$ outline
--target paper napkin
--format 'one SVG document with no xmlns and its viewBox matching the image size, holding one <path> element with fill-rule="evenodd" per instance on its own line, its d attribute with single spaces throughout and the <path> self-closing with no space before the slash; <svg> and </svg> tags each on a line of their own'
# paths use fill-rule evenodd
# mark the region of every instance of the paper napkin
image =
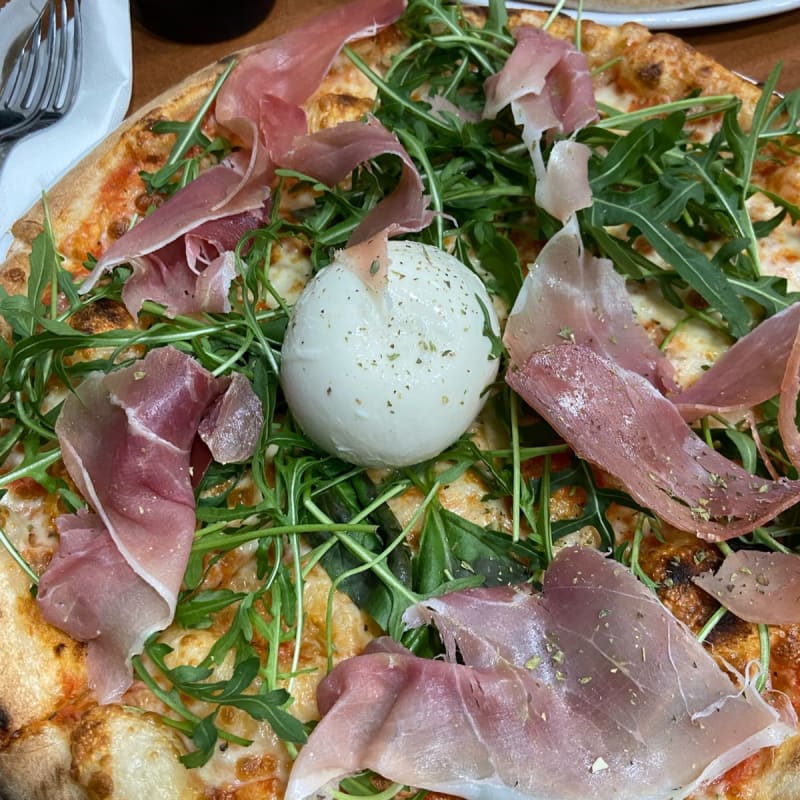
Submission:
<svg viewBox="0 0 800 800">
<path fill-rule="evenodd" d="M 58 122 L 17 142 L 0 168 L 0 262 L 4 257 L 11 242 L 10 227 L 51 186 L 113 129 L 125 116 L 130 101 L 132 78 L 131 33 L 128 0 L 82 0 L 83 60 L 79 93 L 67 115 Z M 0 10 L 0 53 L 7 53 L 13 47 L 19 45 L 44 4 L 44 0 L 12 0 Z"/>
</svg>

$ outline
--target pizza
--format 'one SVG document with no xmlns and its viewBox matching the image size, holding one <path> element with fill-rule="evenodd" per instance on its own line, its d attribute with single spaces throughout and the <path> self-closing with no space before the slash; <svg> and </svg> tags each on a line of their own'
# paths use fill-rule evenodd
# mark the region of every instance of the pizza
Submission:
<svg viewBox="0 0 800 800">
<path fill-rule="evenodd" d="M 797 97 L 758 88 L 674 38 L 631 23 L 615 28 L 530 11 L 478 10 L 422 0 L 355 0 L 299 29 L 195 73 L 127 121 L 14 225 L 14 244 L 0 269 L 3 379 L 0 581 L 0 796 L 5 798 L 226 798 L 403 797 L 800 798 L 800 576 L 797 553 L 798 250 Z"/>
</svg>

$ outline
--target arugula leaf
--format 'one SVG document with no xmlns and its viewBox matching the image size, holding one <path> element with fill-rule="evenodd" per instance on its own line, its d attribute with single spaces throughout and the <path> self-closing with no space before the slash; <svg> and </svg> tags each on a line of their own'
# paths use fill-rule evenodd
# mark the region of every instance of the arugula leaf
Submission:
<svg viewBox="0 0 800 800">
<path fill-rule="evenodd" d="M 491 586 L 526 581 L 542 567 L 541 556 L 531 542 L 511 540 L 507 533 L 483 528 L 444 508 L 436 507 L 428 513 L 417 553 L 414 557 L 414 586 L 419 593 L 428 596 L 442 593 L 457 580 L 463 585 L 484 585 Z"/>
<path fill-rule="evenodd" d="M 523 275 L 518 252 L 509 238 L 488 222 L 477 221 L 467 231 L 470 242 L 476 253 L 481 269 L 488 272 L 489 276 L 485 283 L 490 293 L 498 296 L 507 303 L 510 308 L 522 287 Z M 468 254 L 464 252 L 461 259 L 468 261 Z"/>
<path fill-rule="evenodd" d="M 150 129 L 157 134 L 175 134 L 176 140 L 163 166 L 154 173 L 140 172 L 140 176 L 149 194 L 159 193 L 170 195 L 198 176 L 203 161 L 210 158 L 218 162 L 232 150 L 232 144 L 220 136 L 211 141 L 202 131 L 201 127 L 216 96 L 236 63 L 236 59 L 231 59 L 216 80 L 209 94 L 189 122 L 166 120 L 158 120 Z M 192 156 L 185 155 L 192 151 Z"/>
<path fill-rule="evenodd" d="M 719 312 L 728 323 L 733 336 L 740 337 L 749 331 L 751 323 L 750 314 L 727 280 L 704 253 L 693 248 L 663 225 L 655 222 L 643 207 L 629 204 L 627 197 L 620 193 L 595 198 L 588 215 L 592 226 L 631 225 L 643 234 L 659 256 L 677 272 L 714 309 Z"/>
<path fill-rule="evenodd" d="M 614 548 L 616 541 L 616 535 L 608 515 L 609 508 L 615 505 L 628 507 L 646 514 L 646 510 L 621 491 L 603 487 L 596 481 L 591 465 L 576 459 L 574 463 L 565 469 L 554 472 L 549 476 L 551 494 L 563 489 L 571 492 L 582 491 L 585 499 L 580 515 L 570 518 L 555 520 L 550 523 L 554 542 L 585 527 L 594 528 L 599 534 L 602 548 Z M 539 479 L 534 479 L 534 486 L 538 485 Z"/>
<path fill-rule="evenodd" d="M 786 278 L 778 276 L 763 276 L 755 280 L 748 281 L 732 277 L 728 280 L 740 296 L 754 300 L 765 312 L 766 316 L 771 316 L 787 308 L 791 305 L 800 301 L 800 291 L 788 292 Z"/>
<path fill-rule="evenodd" d="M 215 590 L 204 590 L 188 598 L 183 598 L 177 607 L 175 621 L 185 628 L 208 628 L 212 623 L 211 615 L 226 608 L 245 597 L 243 593 L 233 591 L 229 589 L 217 589 Z"/>
</svg>

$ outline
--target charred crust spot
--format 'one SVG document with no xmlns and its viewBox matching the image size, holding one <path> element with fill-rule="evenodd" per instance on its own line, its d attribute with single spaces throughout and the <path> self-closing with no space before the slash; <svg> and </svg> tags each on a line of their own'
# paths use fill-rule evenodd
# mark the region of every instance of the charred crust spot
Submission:
<svg viewBox="0 0 800 800">
<path fill-rule="evenodd" d="M 112 796 L 114 791 L 114 782 L 109 774 L 99 771 L 92 774 L 88 782 L 87 788 L 91 797 L 97 800 L 101 800 Z"/>
<path fill-rule="evenodd" d="M 695 585 L 692 579 L 706 571 L 715 569 L 721 561 L 721 555 L 716 548 L 693 537 L 676 537 L 660 543 L 655 537 L 645 540 L 640 556 L 640 564 L 648 576 L 657 584 L 659 597 L 671 613 L 694 630 L 698 630 L 716 609 L 717 603 L 711 596 Z"/>
<path fill-rule="evenodd" d="M 11 732 L 10 730 L 12 721 L 10 715 L 4 707 L 0 705 L 0 734 L 3 738 Z"/>
<path fill-rule="evenodd" d="M 43 230 L 43 226 L 38 220 L 24 218 L 16 221 L 12 226 L 11 231 L 15 238 L 30 244 Z"/>
<path fill-rule="evenodd" d="M 53 648 L 54 654 L 56 658 L 60 658 L 66 649 L 66 645 L 64 642 L 60 642 Z"/>
<path fill-rule="evenodd" d="M 107 298 L 101 298 L 89 306 L 76 312 L 71 319 L 71 326 L 81 332 L 90 334 L 132 326 L 132 319 L 126 309 L 118 303 Z"/>
<path fill-rule="evenodd" d="M 153 133 L 153 126 L 160 122 L 167 120 L 164 114 L 160 113 L 161 109 L 160 108 L 150 114 L 140 123 L 143 128 L 149 132 Z"/>
<path fill-rule="evenodd" d="M 3 271 L 3 276 L 5 280 L 11 283 L 18 283 L 24 285 L 26 278 L 25 270 L 17 266 L 13 266 Z"/>
<path fill-rule="evenodd" d="M 717 549 L 698 540 L 667 542 L 661 544 L 648 541 L 643 553 L 643 565 L 652 579 L 665 589 L 694 585 L 691 579 L 705 572 L 715 569 L 721 563 L 722 557 Z"/>
<path fill-rule="evenodd" d="M 743 640 L 750 636 L 753 628 L 752 624 L 741 619 L 730 612 L 726 612 L 709 634 L 706 641 L 712 646 L 725 644 L 728 645 L 732 642 Z"/>
<path fill-rule="evenodd" d="M 664 583 L 669 586 L 691 584 L 693 578 L 708 570 L 705 562 L 709 558 L 702 549 L 694 554 L 681 553 L 669 559 L 666 565 Z"/>
<path fill-rule="evenodd" d="M 107 231 L 110 238 L 115 240 L 118 239 L 125 234 L 130 226 L 130 219 L 126 218 L 122 218 L 112 221 L 108 226 Z"/>
<path fill-rule="evenodd" d="M 27 285 L 27 269 L 15 259 L 0 272 L 0 284 L 8 293 L 12 295 L 24 293 Z"/>
<path fill-rule="evenodd" d="M 651 62 L 638 69 L 637 74 L 640 81 L 646 86 L 650 88 L 656 88 L 660 82 L 663 72 L 663 66 L 661 62 Z"/>
<path fill-rule="evenodd" d="M 141 215 L 147 214 L 151 208 L 155 208 L 162 204 L 165 198 L 159 194 L 149 194 L 146 192 L 141 192 L 135 199 L 134 204 L 138 213 Z"/>
</svg>

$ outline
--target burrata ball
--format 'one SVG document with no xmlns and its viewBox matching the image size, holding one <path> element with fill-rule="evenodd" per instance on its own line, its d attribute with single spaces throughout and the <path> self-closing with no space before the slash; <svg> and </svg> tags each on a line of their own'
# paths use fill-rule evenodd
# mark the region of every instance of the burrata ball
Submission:
<svg viewBox="0 0 800 800">
<path fill-rule="evenodd" d="M 379 288 L 369 286 L 338 257 L 311 280 L 294 306 L 282 348 L 281 377 L 288 406 L 304 433 L 325 450 L 353 464 L 371 467 L 404 467 L 436 456 L 464 433 L 484 405 L 487 387 L 497 376 L 499 360 L 492 356 L 492 339 L 486 334 L 487 322 L 496 337 L 500 326 L 484 284 L 473 272 L 453 256 L 436 247 L 409 241 L 389 241 L 387 281 Z"/>
</svg>

